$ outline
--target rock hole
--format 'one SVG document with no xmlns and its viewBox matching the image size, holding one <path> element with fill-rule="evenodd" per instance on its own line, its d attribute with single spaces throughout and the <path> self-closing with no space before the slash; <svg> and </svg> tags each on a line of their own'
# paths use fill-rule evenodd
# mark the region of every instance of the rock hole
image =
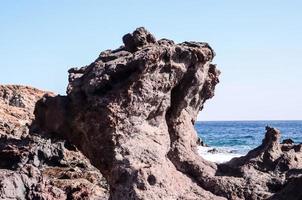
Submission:
<svg viewBox="0 0 302 200">
<path fill-rule="evenodd" d="M 125 184 L 128 180 L 128 173 L 126 172 L 122 172 L 124 173 L 121 173 L 117 181 L 116 180 L 116 184 Z"/>
<path fill-rule="evenodd" d="M 62 175 L 57 178 L 63 180 L 69 179 L 72 178 L 66 174 L 62 174 Z"/>
<path fill-rule="evenodd" d="M 280 181 L 276 180 L 272 180 L 274 181 L 267 183 L 267 186 L 271 192 L 275 193 L 280 191 L 284 186 L 283 185 Z"/>
<path fill-rule="evenodd" d="M 152 185 L 152 186 L 156 184 L 156 177 L 153 175 L 149 175 L 147 180 L 150 185 Z"/>
<path fill-rule="evenodd" d="M 86 168 L 86 165 L 83 163 L 79 163 L 75 165 L 78 167 L 81 168 Z"/>
<path fill-rule="evenodd" d="M 76 151 L 77 150 L 75 146 L 74 145 L 67 141 L 65 141 L 64 146 L 65 148 L 71 151 Z"/>
<path fill-rule="evenodd" d="M 13 152 L 0 152 L 0 156 L 1 160 L 0 165 L 0 169 L 17 169 L 18 165 L 21 161 L 21 157 L 17 154 L 16 154 Z"/>
</svg>

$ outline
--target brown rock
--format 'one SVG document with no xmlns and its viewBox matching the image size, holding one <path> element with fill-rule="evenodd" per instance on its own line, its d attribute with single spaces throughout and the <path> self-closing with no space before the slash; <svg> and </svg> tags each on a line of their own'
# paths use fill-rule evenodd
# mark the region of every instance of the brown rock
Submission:
<svg viewBox="0 0 302 200">
<path fill-rule="evenodd" d="M 50 138 L 40 134 L 34 133 L 29 134 L 28 127 L 34 117 L 33 113 L 36 102 L 44 95 L 48 96 L 53 94 L 28 87 L 11 85 L 9 86 L 0 86 L 0 123 L 5 125 L 0 127 L 0 199 L 43 199 L 47 200 L 56 199 L 108 199 L 108 186 L 105 180 L 99 171 L 90 164 L 89 160 L 78 151 L 73 145 L 66 141 L 54 138 Z"/>
<path fill-rule="evenodd" d="M 33 112 L 35 107 L 35 103 L 47 92 L 25 86 L 13 85 L 0 85 L 0 136 L 6 136 L 12 138 L 19 138 L 28 134 L 28 127 L 31 123 L 34 117 Z"/>
<path fill-rule="evenodd" d="M 207 169 L 212 175 L 215 171 L 215 165 L 203 160 L 196 152 L 196 145 L 197 137 L 193 124 L 199 111 L 205 101 L 213 96 L 213 90 L 218 81 L 219 72 L 211 62 L 214 56 L 213 50 L 205 43 L 187 42 L 176 45 L 172 42 L 165 40 L 156 41 L 154 37 L 142 27 L 123 37 L 125 47 L 112 51 L 104 51 L 95 62 L 83 68 L 69 70 L 68 105 L 54 109 L 45 102 L 40 105 L 41 109 L 37 117 L 37 122 L 43 121 L 40 127 L 66 137 L 87 155 L 106 177 L 110 185 L 111 199 L 199 199 L 203 198 L 212 199 L 222 199 L 200 187 L 195 182 L 180 170 L 188 162 L 197 161 L 196 168 L 200 169 Z M 50 117 L 60 115 L 62 111 L 69 114 L 68 119 L 60 125 L 54 125 Z M 61 130 L 70 130 L 65 132 Z"/>
</svg>

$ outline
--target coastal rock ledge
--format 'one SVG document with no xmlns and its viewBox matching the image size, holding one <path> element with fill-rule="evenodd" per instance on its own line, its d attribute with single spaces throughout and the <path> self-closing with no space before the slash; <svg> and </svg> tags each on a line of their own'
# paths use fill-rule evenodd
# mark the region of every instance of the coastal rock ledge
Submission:
<svg viewBox="0 0 302 200">
<path fill-rule="evenodd" d="M 194 126 L 198 112 L 203 108 L 205 101 L 213 97 L 220 72 L 212 62 L 215 55 L 213 50 L 207 43 L 195 42 L 186 42 L 177 44 L 167 39 L 156 40 L 154 36 L 143 28 L 138 28 L 132 33 L 126 34 L 123 38 L 124 45 L 117 49 L 103 51 L 95 61 L 86 67 L 69 69 L 69 82 L 66 96 L 57 96 L 53 94 L 22 86 L 1 86 L 0 91 L 0 112 L 5 114 L 0 119 L 0 199 L 99 199 L 122 200 L 157 200 L 238 199 L 302 199 L 302 145 L 289 142 L 280 143 L 280 133 L 276 128 L 267 127 L 263 143 L 245 156 L 233 159 L 226 163 L 218 164 L 207 161 L 197 154 L 198 139 Z"/>
</svg>

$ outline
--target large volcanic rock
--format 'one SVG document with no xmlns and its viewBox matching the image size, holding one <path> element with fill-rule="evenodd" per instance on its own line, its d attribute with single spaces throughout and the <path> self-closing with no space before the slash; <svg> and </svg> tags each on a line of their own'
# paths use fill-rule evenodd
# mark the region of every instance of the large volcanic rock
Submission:
<svg viewBox="0 0 302 200">
<path fill-rule="evenodd" d="M 194 125 L 198 113 L 203 107 L 206 100 L 213 97 L 215 86 L 218 82 L 219 72 L 211 62 L 215 54 L 208 44 L 197 42 L 186 42 L 178 44 L 166 39 L 158 40 L 143 28 L 139 28 L 123 37 L 124 46 L 117 49 L 104 51 L 94 62 L 86 67 L 69 69 L 69 83 L 66 96 L 38 95 L 35 100 L 41 98 L 36 104 L 35 117 L 30 129 L 24 135 L 19 130 L 17 135 L 9 129 L 4 135 L 11 134 L 15 137 L 5 136 L 0 142 L 0 158 L 11 162 L 2 161 L 0 174 L 6 186 L 1 188 L 0 193 L 4 199 L 17 197 L 30 199 L 34 198 L 47 199 L 55 198 L 68 199 L 103 199 L 122 200 L 142 199 L 150 200 L 165 199 L 169 200 L 194 199 L 301 199 L 302 193 L 300 189 L 302 181 L 302 146 L 288 140 L 280 144 L 280 132 L 276 129 L 268 127 L 262 144 L 243 157 L 236 158 L 227 163 L 217 165 L 205 160 L 197 154 L 196 146 L 198 140 Z M 6 106 L 15 101 L 6 101 Z M 100 170 L 95 169 L 90 162 Z"/>
<path fill-rule="evenodd" d="M 195 161 L 199 163 L 191 167 L 214 174 L 216 169 L 214 165 L 205 161 L 196 154 L 196 148 L 197 136 L 193 126 L 198 113 L 202 108 L 204 102 L 213 96 L 215 86 L 218 82 L 219 72 L 211 62 L 214 56 L 214 52 L 207 43 L 189 42 L 178 44 L 166 39 L 156 41 L 154 37 L 142 27 L 130 34 L 123 36 L 125 46 L 113 51 L 109 50 L 102 52 L 95 62 L 86 67 L 69 69 L 68 97 L 52 98 L 45 99 L 37 110 L 37 122 L 44 131 L 52 132 L 67 138 L 89 157 L 93 164 L 99 168 L 109 182 L 112 199 L 197 199 L 206 198 L 221 199 L 200 187 L 194 180 L 183 174 L 181 170 L 194 170 L 186 166 Z M 53 116 L 64 116 L 52 121 Z"/>
<path fill-rule="evenodd" d="M 263 199 L 272 198 L 276 195 L 283 196 L 289 191 L 295 190 L 293 184 L 300 180 L 301 158 L 300 146 L 291 144 L 279 145 L 280 132 L 274 129 L 267 128 L 267 133 L 262 145 L 244 157 L 233 160 L 227 164 L 218 165 L 206 161 L 196 153 L 197 134 L 194 129 L 194 122 L 205 101 L 213 96 L 215 87 L 218 82 L 219 72 L 211 62 L 214 56 L 214 52 L 207 43 L 187 42 L 176 44 L 168 39 L 157 40 L 143 28 L 139 28 L 132 33 L 123 37 L 124 46 L 114 50 L 109 50 L 102 52 L 96 61 L 85 67 L 69 69 L 68 97 L 47 98 L 39 104 L 36 114 L 36 125 L 42 131 L 65 137 L 79 148 L 103 174 L 106 178 L 110 186 L 110 199 Z"/>
</svg>

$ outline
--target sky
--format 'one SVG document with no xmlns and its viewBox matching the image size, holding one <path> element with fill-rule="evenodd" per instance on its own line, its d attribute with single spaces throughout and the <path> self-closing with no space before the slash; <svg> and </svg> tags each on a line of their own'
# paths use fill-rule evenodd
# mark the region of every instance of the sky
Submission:
<svg viewBox="0 0 302 200">
<path fill-rule="evenodd" d="M 37 1 L 15 0 L 5 0 L 0 2 L 0 84 L 18 84 L 29 85 L 42 89 L 56 92 L 60 94 L 65 94 L 68 77 L 67 70 L 72 67 L 80 67 L 89 64 L 95 60 L 101 51 L 108 49 L 114 49 L 123 44 L 121 38 L 125 33 L 132 32 L 136 27 L 144 26 L 158 38 L 169 38 L 177 42 L 190 41 L 208 42 L 216 52 L 214 62 L 221 71 L 220 82 L 216 89 L 214 98 L 206 102 L 204 110 L 198 115 L 198 120 L 302 120 L 302 0 L 255 0 L 251 1 L 233 0 L 224 1 L 216 0 L 188 0 L 184 1 L 176 0 L 129 0 L 125 1 L 117 0 L 104 1 L 82 0 L 45 0 Z"/>
</svg>

